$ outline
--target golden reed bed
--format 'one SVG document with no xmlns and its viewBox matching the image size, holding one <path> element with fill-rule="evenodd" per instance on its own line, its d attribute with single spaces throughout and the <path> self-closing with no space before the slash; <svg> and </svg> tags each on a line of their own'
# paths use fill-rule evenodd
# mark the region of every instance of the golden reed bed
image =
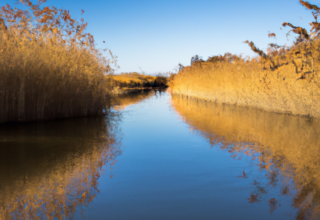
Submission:
<svg viewBox="0 0 320 220">
<path fill-rule="evenodd" d="M 220 64 L 208 63 L 201 63 L 187 67 L 176 75 L 173 82 L 172 89 L 173 94 L 187 96 L 202 99 L 208 101 L 260 108 L 269 111 L 320 118 L 320 75 L 318 71 L 306 75 L 306 79 L 299 79 L 300 75 L 296 73 L 296 67 L 292 64 L 282 66 L 275 70 L 263 69 L 259 62 L 246 62 L 241 60 L 237 62 Z"/>
<path fill-rule="evenodd" d="M 110 60 L 105 59 L 100 50 L 96 49 L 93 36 L 85 31 L 87 24 L 83 19 L 76 21 L 70 15 L 68 10 L 42 6 L 43 1 L 36 1 L 23 0 L 17 1 L 18 5 L 0 7 L 0 123 L 4 122 L 42 120 L 96 115 L 100 115 L 109 105 L 111 97 L 111 89 L 110 78 L 108 74 L 112 72 Z"/>
<path fill-rule="evenodd" d="M 181 68 L 179 72 L 170 83 L 174 94 L 187 96 L 220 103 L 225 103 L 253 107 L 275 112 L 287 113 L 317 118 L 320 118 L 320 24 L 317 19 L 320 14 L 320 8 L 305 1 L 299 0 L 302 6 L 312 11 L 315 21 L 310 23 L 311 29 L 309 33 L 305 28 L 295 26 L 287 22 L 282 23 L 283 28 L 291 28 L 288 33 L 292 32 L 298 35 L 291 46 L 283 46 L 271 43 L 266 53 L 256 47 L 252 41 L 245 41 L 259 57 L 254 58 L 238 56 L 227 53 L 223 56 L 217 56 L 209 57 L 207 61 L 200 59 L 197 55 L 192 58 L 191 62 L 191 66 Z M 275 33 L 269 33 L 269 37 L 276 37 Z"/>
</svg>

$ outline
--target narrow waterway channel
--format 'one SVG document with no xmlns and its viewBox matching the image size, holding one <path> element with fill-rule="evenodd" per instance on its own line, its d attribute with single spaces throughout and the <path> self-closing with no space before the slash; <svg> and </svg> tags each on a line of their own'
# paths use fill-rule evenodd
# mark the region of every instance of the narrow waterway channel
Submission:
<svg viewBox="0 0 320 220">
<path fill-rule="evenodd" d="M 89 118 L 64 120 L 52 122 L 0 125 L 0 219 L 127 219 L 294 219 L 319 219 L 320 208 L 320 121 L 272 113 L 235 106 L 222 105 L 177 97 L 173 97 L 167 92 L 155 91 L 121 97 L 120 104 L 109 118 Z"/>
</svg>

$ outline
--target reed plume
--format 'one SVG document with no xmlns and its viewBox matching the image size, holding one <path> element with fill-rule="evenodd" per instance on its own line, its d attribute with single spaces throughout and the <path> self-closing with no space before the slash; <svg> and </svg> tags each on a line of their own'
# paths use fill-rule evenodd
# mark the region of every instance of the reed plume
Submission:
<svg viewBox="0 0 320 220">
<path fill-rule="evenodd" d="M 310 38 L 310 37 L 306 29 L 303 29 L 305 28 L 295 26 L 290 23 L 285 22 L 281 25 L 284 27 L 288 26 L 292 28 L 292 30 L 290 30 L 287 34 L 288 36 L 291 31 L 299 35 L 298 40 L 302 41 L 303 40 L 309 40 Z"/>
<path fill-rule="evenodd" d="M 85 32 L 87 25 L 82 18 L 80 23 L 72 18 L 68 10 L 43 6 L 44 0 L 34 3 L 29 0 L 21 0 L 16 2 L 19 8 L 8 5 L 1 7 L 0 12 L 0 112 L 0 122 L 42 120 L 97 115 L 101 114 L 107 107 L 111 97 L 109 92 L 111 88 L 108 74 L 112 73 L 110 66 L 113 61 L 102 56 L 99 50 L 95 48 L 94 36 Z"/>
</svg>

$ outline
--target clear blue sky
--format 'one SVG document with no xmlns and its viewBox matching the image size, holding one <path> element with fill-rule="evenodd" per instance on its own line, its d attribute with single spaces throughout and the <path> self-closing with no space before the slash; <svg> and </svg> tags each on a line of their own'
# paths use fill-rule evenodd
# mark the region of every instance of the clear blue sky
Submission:
<svg viewBox="0 0 320 220">
<path fill-rule="evenodd" d="M 297 26 L 309 27 L 308 23 L 313 19 L 310 12 L 300 5 L 299 0 L 227 0 L 221 1 L 211 0 L 92 0 L 48 0 L 47 4 L 68 9 L 73 16 L 80 18 L 81 9 L 85 10 L 84 18 L 88 23 L 88 31 L 94 35 L 98 48 L 109 48 L 118 57 L 120 68 L 117 72 L 130 72 L 134 71 L 141 72 L 141 69 L 150 74 L 171 71 L 180 63 L 189 66 L 191 57 L 197 54 L 206 59 L 210 56 L 229 52 L 237 54 L 253 55 L 247 44 L 241 43 L 246 40 L 254 41 L 259 48 L 267 50 L 267 43 L 290 44 L 293 40 L 287 41 L 286 33 L 289 28 L 280 29 L 282 22 L 289 22 Z M 267 37 L 268 31 L 274 32 L 278 35 L 276 40 Z M 0 0 L 1 6 L 5 3 L 13 4 L 14 0 Z M 320 5 L 320 0 L 311 0 L 310 3 Z M 105 45 L 101 41 L 106 41 Z"/>
</svg>

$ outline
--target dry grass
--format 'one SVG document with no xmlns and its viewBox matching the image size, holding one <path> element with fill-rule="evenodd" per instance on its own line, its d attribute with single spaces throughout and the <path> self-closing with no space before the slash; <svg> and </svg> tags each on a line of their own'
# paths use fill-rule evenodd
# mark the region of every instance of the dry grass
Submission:
<svg viewBox="0 0 320 220">
<path fill-rule="evenodd" d="M 213 147 L 218 147 L 230 153 L 230 156 L 239 159 L 249 156 L 252 160 L 252 164 L 256 164 L 260 170 L 267 172 L 268 181 L 265 181 L 267 185 L 260 185 L 267 192 L 272 189 L 273 184 L 277 185 L 281 185 L 283 189 L 287 188 L 289 193 L 293 196 L 293 206 L 299 209 L 297 219 L 318 219 L 320 211 L 320 164 L 319 160 L 320 154 L 319 148 L 320 138 L 320 121 L 316 119 L 310 120 L 311 119 L 268 112 L 252 108 L 230 105 L 201 101 L 197 99 L 183 98 L 174 95 L 172 99 L 172 104 L 176 111 L 180 114 L 184 121 L 190 125 L 191 129 L 199 133 L 208 139 Z M 267 196 L 257 191 L 255 195 L 261 198 Z M 293 181 L 294 189 L 289 183 Z M 257 182 L 261 181 L 258 176 Z"/>
<path fill-rule="evenodd" d="M 210 101 L 255 107 L 271 111 L 320 118 L 320 104 L 319 100 L 320 96 L 320 45 L 319 30 L 315 28 L 319 23 L 315 22 L 311 23 L 314 32 L 309 35 L 306 30 L 292 25 L 286 22 L 282 25 L 292 27 L 292 32 L 300 35 L 292 47 L 281 47 L 275 44 L 270 44 L 267 54 L 256 47 L 253 42 L 246 41 L 254 52 L 260 56 L 252 59 L 234 55 L 227 53 L 223 56 L 217 56 L 211 57 L 206 61 L 199 60 L 190 66 L 182 68 L 170 83 L 173 93 L 176 94 L 194 97 Z M 275 34 L 269 34 L 270 37 L 275 37 Z M 300 1 L 305 6 L 306 2 Z"/>
<path fill-rule="evenodd" d="M 141 90 L 150 89 L 156 87 L 166 87 L 167 85 L 167 81 L 166 77 L 160 76 L 154 76 L 141 74 L 134 72 L 132 73 L 123 73 L 119 75 L 113 75 L 113 77 L 114 93 L 119 94 L 124 93 L 133 92 Z"/>
<path fill-rule="evenodd" d="M 156 79 L 156 77 L 154 76 L 150 76 L 137 73 L 133 72 L 134 73 L 123 73 L 119 75 L 113 75 L 113 79 L 115 80 L 115 85 L 122 88 L 126 88 L 143 87 L 151 87 L 153 86 Z"/>
<path fill-rule="evenodd" d="M 0 28 L 0 122 L 42 120 L 75 117 L 101 114 L 108 104 L 110 97 L 111 84 L 105 74 L 110 71 L 110 61 L 105 59 L 94 46 L 93 36 L 83 31 L 87 25 L 83 20 L 79 23 L 71 18 L 68 11 L 51 7 L 43 7 L 40 1 L 35 4 L 27 0 L 21 0 L 24 10 L 8 6 L 1 8 L 0 13 L 3 23 Z"/>
<path fill-rule="evenodd" d="M 215 102 L 250 106 L 276 112 L 289 113 L 299 115 L 305 115 L 313 117 L 320 118 L 320 102 L 316 101 L 320 99 L 320 76 L 317 71 L 306 75 L 305 79 L 301 80 L 298 74 L 296 74 L 296 67 L 292 64 L 285 65 L 279 68 L 275 71 L 263 68 L 259 62 L 252 61 L 248 63 L 243 60 L 223 63 L 202 63 L 185 68 L 175 76 L 172 84 L 172 89 L 173 93 L 202 99 Z M 318 63 L 314 68 L 319 68 Z"/>
</svg>

